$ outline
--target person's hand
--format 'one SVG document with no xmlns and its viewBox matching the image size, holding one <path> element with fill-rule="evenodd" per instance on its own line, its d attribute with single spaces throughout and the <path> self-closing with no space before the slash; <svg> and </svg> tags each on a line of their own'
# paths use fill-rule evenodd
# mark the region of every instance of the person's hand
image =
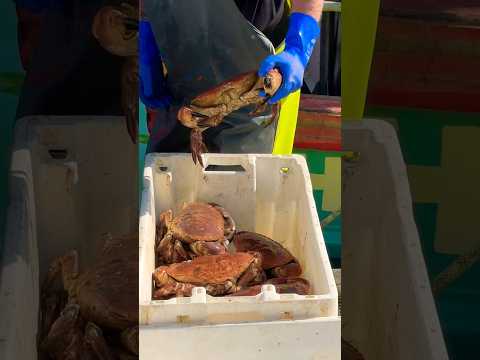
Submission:
<svg viewBox="0 0 480 360">
<path fill-rule="evenodd" d="M 285 50 L 279 54 L 268 56 L 261 64 L 258 72 L 259 76 L 264 77 L 271 69 L 276 68 L 281 72 L 283 78 L 281 87 L 277 91 L 268 101 L 269 105 L 275 103 L 302 87 L 304 72 L 313 51 L 316 41 L 320 35 L 320 28 L 318 22 L 311 16 L 301 13 L 293 13 L 290 17 L 289 27 L 285 41 Z M 261 96 L 265 96 L 265 92 L 261 92 Z"/>
<path fill-rule="evenodd" d="M 171 104 L 171 97 L 168 91 L 163 73 L 162 61 L 159 50 L 156 43 L 154 35 L 149 22 L 141 19 L 139 26 L 139 68 L 140 82 L 140 98 L 146 107 L 153 109 L 165 108 Z"/>
<path fill-rule="evenodd" d="M 265 76 L 272 69 L 277 67 L 282 75 L 282 83 L 280 87 L 268 101 L 269 104 L 274 104 L 298 89 L 302 86 L 305 67 L 296 53 L 285 49 L 283 52 L 277 55 L 272 55 L 268 57 L 263 61 L 259 70 L 259 76 Z M 265 97 L 265 93 L 262 90 L 261 95 Z"/>
</svg>

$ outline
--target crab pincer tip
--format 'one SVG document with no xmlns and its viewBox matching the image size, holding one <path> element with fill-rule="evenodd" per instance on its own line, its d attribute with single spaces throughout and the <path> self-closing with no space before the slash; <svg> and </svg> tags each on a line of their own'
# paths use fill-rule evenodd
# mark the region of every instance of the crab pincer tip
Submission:
<svg viewBox="0 0 480 360">
<path fill-rule="evenodd" d="M 198 160 L 199 163 L 202 168 L 204 168 L 204 164 L 203 161 L 202 156 L 201 154 L 197 154 Z"/>
<path fill-rule="evenodd" d="M 195 153 L 192 151 L 191 153 L 192 159 L 195 165 L 196 165 L 197 162 Z"/>
</svg>

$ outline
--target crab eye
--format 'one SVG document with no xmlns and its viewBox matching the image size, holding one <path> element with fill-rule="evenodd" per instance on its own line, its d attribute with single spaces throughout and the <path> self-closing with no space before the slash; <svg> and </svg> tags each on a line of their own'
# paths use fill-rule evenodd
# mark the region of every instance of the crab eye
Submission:
<svg viewBox="0 0 480 360">
<path fill-rule="evenodd" d="M 267 77 L 264 78 L 264 85 L 266 88 L 270 88 L 272 87 L 272 83 L 271 78 L 267 76 Z"/>
</svg>

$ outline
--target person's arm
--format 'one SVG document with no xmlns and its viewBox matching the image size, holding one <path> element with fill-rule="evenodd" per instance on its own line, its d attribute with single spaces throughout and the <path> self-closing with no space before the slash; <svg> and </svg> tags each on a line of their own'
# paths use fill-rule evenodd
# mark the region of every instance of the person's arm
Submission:
<svg viewBox="0 0 480 360">
<path fill-rule="evenodd" d="M 258 72 L 260 76 L 265 76 L 270 69 L 274 68 L 278 68 L 282 74 L 283 78 L 282 85 L 268 102 L 272 104 L 277 102 L 291 93 L 301 88 L 303 81 L 304 72 L 313 51 L 316 42 L 320 35 L 320 28 L 319 23 L 323 8 L 323 0 L 293 0 L 292 12 L 289 19 L 289 25 L 285 41 L 285 46 L 284 51 L 277 55 L 272 55 L 266 58 L 262 63 Z"/>
<path fill-rule="evenodd" d="M 323 8 L 323 0 L 292 0 L 292 13 L 296 12 L 305 14 L 309 15 L 319 22 L 320 21 Z"/>
<path fill-rule="evenodd" d="M 139 26 L 139 56 L 140 98 L 147 108 L 153 109 L 164 108 L 168 107 L 171 102 L 171 97 L 168 91 L 164 74 L 164 69 L 160 52 L 156 43 L 155 38 L 150 24 L 146 19 L 141 19 Z"/>
</svg>

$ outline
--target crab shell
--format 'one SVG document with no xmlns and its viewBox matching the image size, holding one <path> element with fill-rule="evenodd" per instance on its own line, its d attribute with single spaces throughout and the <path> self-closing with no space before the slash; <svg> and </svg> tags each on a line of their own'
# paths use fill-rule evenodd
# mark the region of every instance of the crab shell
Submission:
<svg viewBox="0 0 480 360">
<path fill-rule="evenodd" d="M 68 292 L 68 304 L 78 304 L 82 318 L 107 328 L 121 330 L 138 324 L 138 264 L 138 232 L 130 236 L 118 237 L 105 236 L 105 247 L 96 262 L 92 266 L 82 273 L 78 273 L 78 253 L 74 251 L 55 259 L 52 263 L 42 286 L 42 299 L 46 299 L 50 296 L 55 279 L 61 274 L 64 289 Z"/>
<path fill-rule="evenodd" d="M 98 262 L 89 270 L 80 276 L 76 285 L 76 297 L 83 316 L 99 325 L 114 329 L 124 329 L 138 324 L 138 234 L 112 239 L 108 242 Z"/>
<path fill-rule="evenodd" d="M 224 219 L 221 213 L 216 208 L 209 204 L 203 203 L 190 203 L 183 208 L 176 218 L 175 217 L 168 227 L 173 232 L 174 236 L 190 244 L 196 241 L 217 241 L 224 238 Z"/>
<path fill-rule="evenodd" d="M 252 252 L 247 253 L 241 253 L 201 256 L 191 261 L 173 264 L 169 266 L 162 266 L 156 269 L 153 274 L 154 285 L 158 289 L 154 291 L 154 298 L 159 299 L 166 299 L 172 296 L 191 296 L 192 289 L 197 286 L 201 286 L 205 287 L 208 294 L 213 296 L 231 293 L 239 290 L 244 287 L 263 282 L 266 276 L 261 268 L 261 260 L 259 254 Z"/>
<path fill-rule="evenodd" d="M 311 295 L 311 285 L 306 279 L 302 278 L 274 278 L 266 281 L 264 284 L 270 284 L 274 285 L 277 293 L 282 294 L 286 294 Z M 256 285 L 246 288 L 232 294 L 231 296 L 254 296 L 259 295 L 261 291 L 262 285 Z"/>
<path fill-rule="evenodd" d="M 277 277 L 296 277 L 301 275 L 302 271 L 301 267 L 293 255 L 279 243 L 263 235 L 254 232 L 240 231 L 235 234 L 229 248 L 230 252 L 238 251 L 242 252 L 247 251 L 255 251 L 260 253 L 262 257 L 262 265 L 264 270 L 269 270 L 272 276 Z"/>
<path fill-rule="evenodd" d="M 183 208 L 177 216 L 173 218 L 173 213 L 170 209 L 160 215 L 160 226 L 157 226 L 157 243 L 156 247 L 159 260 L 159 264 L 169 264 L 189 260 L 197 256 L 210 255 L 218 255 L 226 252 L 226 247 L 235 230 L 235 223 L 229 214 L 219 205 L 212 203 L 193 202 L 195 203 L 184 204 Z"/>
<path fill-rule="evenodd" d="M 202 114 L 208 117 L 212 117 L 214 123 L 219 123 L 222 117 L 228 115 L 229 110 L 235 110 L 247 105 L 257 103 L 259 104 L 265 102 L 265 98 L 262 98 L 259 94 L 260 90 L 263 90 L 267 96 L 271 96 L 280 88 L 282 81 L 282 77 L 280 73 L 277 69 L 271 69 L 264 78 L 258 76 L 257 72 L 253 71 L 239 75 L 220 84 L 194 98 L 191 102 L 192 107 L 200 109 Z M 178 120 L 185 126 L 191 128 L 198 128 L 198 122 L 192 113 L 192 108 L 187 106 L 183 106 L 179 111 L 177 115 Z M 226 104 L 236 102 L 239 104 L 230 109 Z M 255 92 L 243 100 L 241 97 L 254 90 Z M 216 124 L 206 124 L 211 126 Z"/>
</svg>

